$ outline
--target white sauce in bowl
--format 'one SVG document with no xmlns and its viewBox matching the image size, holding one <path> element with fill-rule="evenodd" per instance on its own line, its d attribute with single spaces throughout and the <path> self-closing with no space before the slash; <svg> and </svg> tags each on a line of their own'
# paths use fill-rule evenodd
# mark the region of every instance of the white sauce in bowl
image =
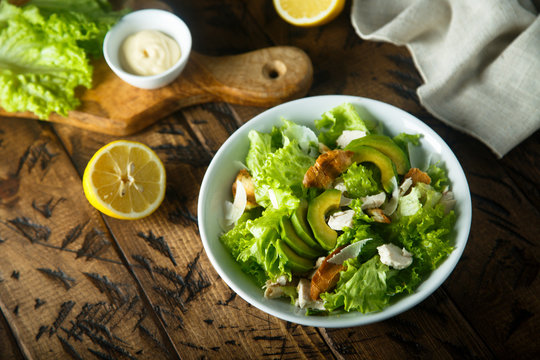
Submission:
<svg viewBox="0 0 540 360">
<path fill-rule="evenodd" d="M 180 47 L 176 41 L 162 32 L 154 30 L 143 30 L 127 37 L 122 44 L 120 50 L 120 58 L 121 64 L 124 70 L 135 75 L 146 76 L 150 76 L 159 74 L 169 69 L 180 59 L 181 53 Z"/>
</svg>

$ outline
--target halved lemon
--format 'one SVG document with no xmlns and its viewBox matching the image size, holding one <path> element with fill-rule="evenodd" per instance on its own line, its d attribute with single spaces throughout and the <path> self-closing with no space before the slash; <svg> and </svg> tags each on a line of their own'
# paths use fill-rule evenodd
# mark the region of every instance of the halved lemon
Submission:
<svg viewBox="0 0 540 360">
<path fill-rule="evenodd" d="M 274 6 L 279 15 L 286 21 L 294 25 L 301 26 L 316 26 L 325 24 L 329 22 L 339 15 L 343 9 L 345 4 L 345 0 L 273 0 Z"/>
<path fill-rule="evenodd" d="M 96 209 L 109 216 L 121 219 L 139 219 L 149 215 L 155 211 L 163 201 L 166 187 L 166 173 L 163 164 L 155 152 L 147 146 L 141 143 L 127 140 L 118 140 L 105 145 L 96 152 L 87 164 L 83 176 L 83 187 L 86 198 Z"/>
</svg>

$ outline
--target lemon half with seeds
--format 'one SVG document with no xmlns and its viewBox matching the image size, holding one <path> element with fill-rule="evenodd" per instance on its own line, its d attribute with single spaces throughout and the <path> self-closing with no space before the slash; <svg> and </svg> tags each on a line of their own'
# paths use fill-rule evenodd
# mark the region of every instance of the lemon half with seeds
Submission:
<svg viewBox="0 0 540 360">
<path fill-rule="evenodd" d="M 83 177 L 83 187 L 86 198 L 94 207 L 103 213 L 114 218 L 135 220 L 148 216 L 156 210 L 162 202 L 165 194 L 166 184 L 166 172 L 163 164 L 155 152 L 147 146 L 139 142 L 124 140 L 118 140 L 105 145 L 96 152 L 86 166 Z"/>
<path fill-rule="evenodd" d="M 337 17 L 342 11 L 346 1 L 344 0 L 273 0 L 274 7 L 279 15 L 286 21 L 297 26 L 317 26 L 325 24 Z"/>
</svg>

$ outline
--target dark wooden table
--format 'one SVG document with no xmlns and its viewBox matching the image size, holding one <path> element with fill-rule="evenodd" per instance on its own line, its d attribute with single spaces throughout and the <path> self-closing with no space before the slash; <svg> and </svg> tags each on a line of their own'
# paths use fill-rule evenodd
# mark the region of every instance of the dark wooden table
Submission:
<svg viewBox="0 0 540 360">
<path fill-rule="evenodd" d="M 314 65 L 314 81 L 308 95 L 337 94 L 357 95 L 384 101 L 410 112 L 432 127 L 453 149 L 465 170 L 473 197 L 473 220 L 469 241 L 461 261 L 442 287 L 417 307 L 391 319 L 367 326 L 342 329 L 312 328 L 281 321 L 254 308 L 229 289 L 212 268 L 198 236 L 196 207 L 200 183 L 213 154 L 236 128 L 265 109 L 214 102 L 183 109 L 128 138 L 144 142 L 155 149 L 166 165 L 168 179 L 166 199 L 158 211 L 148 218 L 132 222 L 120 221 L 102 215 L 89 205 L 82 191 L 81 176 L 87 161 L 96 150 L 116 137 L 81 130 L 70 126 L 13 118 L 0 118 L 0 359 L 57 359 L 61 358 L 108 359 L 208 358 L 213 359 L 293 359 L 510 358 L 537 358 L 540 354 L 540 282 L 539 278 L 540 210 L 540 131 L 534 134 L 500 160 L 484 144 L 449 127 L 432 117 L 419 103 L 415 90 L 422 82 L 406 49 L 387 44 L 363 41 L 355 33 L 349 20 L 350 2 L 336 21 L 318 28 L 303 29 L 286 24 L 276 14 L 270 1 L 203 0 L 172 3 L 173 9 L 190 25 L 194 38 L 194 49 L 201 53 L 216 56 L 242 53 L 274 45 L 294 45 L 306 51 Z"/>
</svg>

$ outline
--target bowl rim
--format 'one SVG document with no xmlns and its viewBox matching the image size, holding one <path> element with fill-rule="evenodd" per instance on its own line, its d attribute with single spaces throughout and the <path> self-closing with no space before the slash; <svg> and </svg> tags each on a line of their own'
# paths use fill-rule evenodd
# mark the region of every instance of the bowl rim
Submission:
<svg viewBox="0 0 540 360">
<path fill-rule="evenodd" d="M 183 64 L 187 63 L 191 52 L 192 44 L 192 36 L 188 26 L 180 17 L 170 11 L 159 9 L 141 9 L 129 13 L 125 15 L 106 33 L 103 44 L 103 52 L 105 60 L 109 66 L 117 75 L 122 77 L 126 81 L 142 81 L 149 82 L 163 78 L 178 70 Z M 109 44 L 118 31 L 129 24 L 133 23 L 137 24 L 136 19 L 142 16 L 148 16 L 167 17 L 175 21 L 182 31 L 186 36 L 185 41 L 178 44 L 181 49 L 181 56 L 175 64 L 166 70 L 158 74 L 145 76 L 143 75 L 138 75 L 125 71 L 120 64 L 112 60 L 109 51 Z M 154 29 L 150 26 L 141 27 L 137 26 L 139 28 L 135 31 L 148 30 Z"/>
<path fill-rule="evenodd" d="M 198 200 L 197 211 L 199 229 L 201 241 L 211 264 L 228 286 L 247 302 L 262 311 L 283 320 L 306 326 L 310 326 L 330 328 L 339 328 L 365 325 L 384 320 L 409 310 L 417 305 L 431 295 L 443 284 L 453 271 L 461 257 L 468 241 L 472 220 L 472 206 L 469 186 L 463 168 L 454 153 L 442 138 L 431 128 L 413 115 L 393 105 L 380 101 L 364 97 L 348 95 L 318 95 L 290 101 L 268 109 L 257 115 L 235 130 L 220 147 L 214 156 L 206 171 L 201 184 Z M 437 279 L 429 281 L 432 277 L 433 273 L 424 280 L 420 287 L 424 286 L 423 290 L 407 295 L 388 307 L 378 312 L 365 314 L 358 312 L 325 316 L 299 316 L 293 312 L 285 313 L 264 304 L 262 292 L 260 297 L 253 297 L 234 281 L 220 264 L 219 260 L 210 245 L 205 227 L 206 217 L 204 206 L 210 195 L 208 188 L 211 178 L 218 167 L 220 158 L 225 154 L 229 146 L 243 136 L 247 137 L 247 131 L 254 129 L 261 130 L 263 120 L 274 113 L 278 114 L 288 107 L 305 105 L 311 103 L 325 100 L 335 102 L 334 106 L 347 102 L 361 106 L 381 106 L 406 116 L 411 121 L 436 140 L 441 147 L 441 153 L 445 153 L 454 164 L 458 173 L 454 173 L 452 177 L 458 177 L 462 179 L 465 192 L 461 201 L 462 211 L 459 216 L 461 226 L 454 240 L 456 246 L 453 251 L 439 266 L 434 273 L 444 266 L 445 272 L 439 275 Z M 384 125 L 385 119 L 376 119 Z"/>
</svg>

